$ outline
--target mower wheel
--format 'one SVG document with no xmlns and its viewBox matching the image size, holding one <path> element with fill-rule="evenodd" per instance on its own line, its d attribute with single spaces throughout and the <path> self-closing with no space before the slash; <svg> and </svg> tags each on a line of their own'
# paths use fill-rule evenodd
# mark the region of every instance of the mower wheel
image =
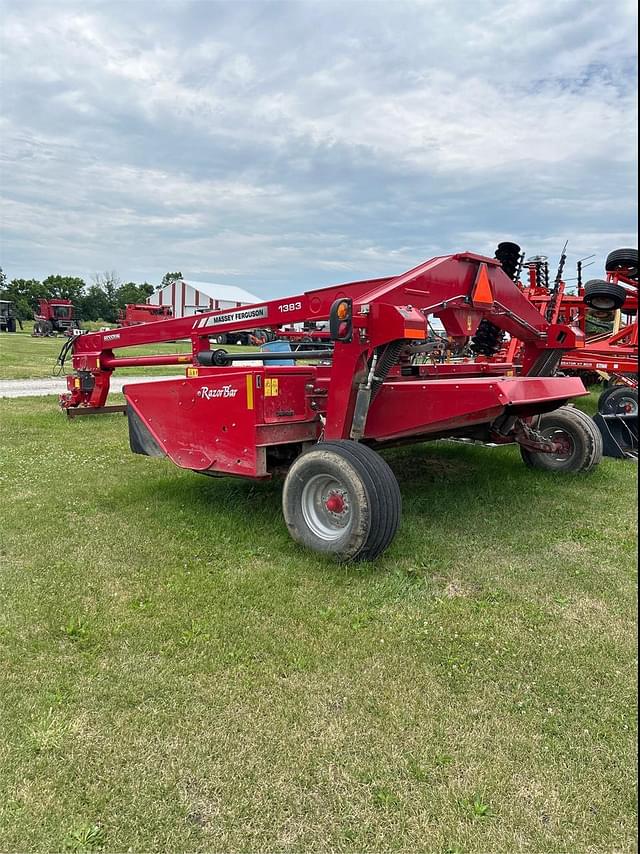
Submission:
<svg viewBox="0 0 640 854">
<path fill-rule="evenodd" d="M 634 388 L 620 385 L 605 390 L 600 396 L 598 402 L 598 411 L 605 415 L 638 415 L 638 390 Z"/>
<path fill-rule="evenodd" d="M 606 272 L 628 271 L 628 277 L 637 281 L 638 275 L 638 250 L 631 248 L 623 248 L 612 251 L 607 257 L 605 265 Z"/>
<path fill-rule="evenodd" d="M 521 454 L 524 461 L 530 467 L 546 471 L 568 473 L 583 473 L 591 470 L 600 463 L 603 455 L 603 442 L 601 433 L 591 418 L 580 410 L 570 406 L 563 406 L 556 410 L 539 416 L 536 428 L 546 438 L 556 440 L 564 446 L 562 452 L 550 453 L 534 451 L 521 447 Z"/>
<path fill-rule="evenodd" d="M 217 344 L 224 345 L 227 343 L 227 335 L 223 333 L 220 334 L 212 336 L 212 341 Z"/>
<path fill-rule="evenodd" d="M 297 543 L 316 551 L 331 555 L 339 561 L 373 560 L 388 547 L 396 533 L 401 517 L 401 497 L 397 480 L 386 462 L 375 452 L 366 446 L 348 440 L 319 443 L 296 459 L 288 472 L 283 489 L 283 514 L 290 534 Z"/>
<path fill-rule="evenodd" d="M 591 308 L 600 311 L 613 311 L 622 307 L 627 297 L 627 292 L 625 288 L 618 284 L 601 280 L 594 279 L 589 281 L 585 284 L 583 302 Z"/>
</svg>

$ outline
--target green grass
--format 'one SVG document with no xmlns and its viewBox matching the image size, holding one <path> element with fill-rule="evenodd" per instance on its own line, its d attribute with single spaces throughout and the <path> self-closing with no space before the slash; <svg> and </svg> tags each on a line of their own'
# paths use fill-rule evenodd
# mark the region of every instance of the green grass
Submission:
<svg viewBox="0 0 640 854">
<path fill-rule="evenodd" d="M 403 525 L 392 547 L 375 565 L 339 566 L 300 550 L 288 537 L 280 513 L 280 484 L 199 477 L 162 461 L 129 454 L 124 417 L 66 421 L 51 398 L 2 401 L 0 669 L 0 851 L 213 851 L 594 852 L 635 850 L 635 603 L 635 466 L 606 460 L 592 476 L 571 478 L 530 472 L 514 448 L 491 449 L 442 443 L 398 450 L 385 455 L 400 479 L 404 502 Z"/>
<path fill-rule="evenodd" d="M 54 338 L 35 338 L 31 336 L 32 323 L 24 322 L 24 332 L 0 335 L 0 379 L 21 379 L 50 377 L 54 375 L 58 353 L 66 339 L 62 336 Z M 171 342 L 120 349 L 115 352 L 117 356 L 183 353 L 191 353 L 190 341 Z M 129 376 L 140 375 L 183 375 L 185 370 L 184 365 L 173 365 L 122 369 L 119 373 Z M 225 348 L 231 352 L 246 349 L 233 345 Z M 70 358 L 66 365 L 65 373 L 73 372 Z"/>
</svg>

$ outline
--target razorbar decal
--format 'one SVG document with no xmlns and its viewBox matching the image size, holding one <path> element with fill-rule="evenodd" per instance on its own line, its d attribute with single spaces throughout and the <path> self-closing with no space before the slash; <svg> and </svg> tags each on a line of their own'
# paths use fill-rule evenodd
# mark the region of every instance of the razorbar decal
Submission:
<svg viewBox="0 0 640 854">
<path fill-rule="evenodd" d="M 229 384 L 228 384 L 218 388 L 211 388 L 207 386 L 202 386 L 196 393 L 196 397 L 208 400 L 219 398 L 233 398 L 238 394 L 238 389 Z"/>
</svg>

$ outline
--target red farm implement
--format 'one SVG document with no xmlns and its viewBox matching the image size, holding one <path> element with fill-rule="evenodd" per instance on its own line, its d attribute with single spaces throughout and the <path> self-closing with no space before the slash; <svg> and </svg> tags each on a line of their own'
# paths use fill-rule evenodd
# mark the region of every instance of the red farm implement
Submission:
<svg viewBox="0 0 640 854">
<path fill-rule="evenodd" d="M 496 443 L 518 443 L 525 463 L 534 468 L 560 472 L 587 472 L 600 461 L 603 441 L 592 420 L 566 402 L 587 393 L 580 378 L 553 376 L 562 356 L 584 344 L 583 332 L 567 324 L 550 324 L 522 293 L 497 260 L 468 252 L 434 258 L 399 276 L 348 283 L 236 309 L 80 336 L 69 345 L 75 370 L 61 403 L 64 408 L 104 409 L 112 370 L 131 366 L 187 363 L 185 377 L 124 386 L 131 447 L 134 452 L 170 458 L 177 466 L 211 476 L 231 475 L 262 479 L 286 470 L 282 508 L 290 534 L 299 543 L 342 560 L 372 559 L 384 551 L 394 537 L 401 515 L 400 491 L 393 473 L 376 450 L 393 445 L 451 437 Z M 429 316 L 436 316 L 453 342 L 466 342 L 485 320 L 523 342 L 520 375 L 508 364 L 467 361 L 425 365 L 418 357 L 429 350 Z M 230 353 L 209 343 L 221 333 L 329 320 L 330 346 L 288 354 L 284 365 L 282 352 Z M 115 356 L 117 348 L 183 339 L 191 339 L 191 355 Z"/>
<path fill-rule="evenodd" d="M 576 293 L 569 293 L 562 278 L 565 256 L 563 252 L 555 282 L 550 286 L 546 258 L 537 256 L 524 263 L 528 273 L 526 284 L 520 285 L 524 295 L 550 323 L 565 323 L 580 329 L 586 336 L 584 346 L 565 352 L 559 364 L 560 371 L 582 376 L 585 381 L 604 379 L 609 385 L 600 396 L 596 421 L 603 435 L 605 454 L 609 456 L 637 458 L 638 438 L 638 255 L 637 249 L 619 249 L 610 253 L 606 261 L 606 279 L 592 279 L 583 285 L 581 263 L 579 261 Z M 521 341 L 513 337 L 496 355 L 487 350 L 484 355 L 508 362 L 519 362 L 523 346 Z M 588 328 L 599 323 L 607 328 L 600 332 Z"/>
<path fill-rule="evenodd" d="M 276 331 L 276 337 L 280 340 L 285 340 L 296 346 L 309 348 L 309 346 L 319 343 L 327 343 L 331 341 L 331 336 L 328 329 L 319 328 L 314 324 L 305 324 L 303 328 L 298 329 L 287 327 L 282 327 Z"/>
<path fill-rule="evenodd" d="M 38 309 L 34 314 L 34 324 L 32 333 L 33 337 L 47 337 L 61 334 L 72 336 L 79 325 L 79 320 L 72 301 L 65 299 L 40 299 Z"/>
<path fill-rule="evenodd" d="M 154 305 L 145 303 L 146 304 L 126 304 L 124 309 L 120 309 L 118 313 L 118 325 L 125 327 L 168 319 L 172 317 L 173 312 L 171 306 Z"/>
</svg>

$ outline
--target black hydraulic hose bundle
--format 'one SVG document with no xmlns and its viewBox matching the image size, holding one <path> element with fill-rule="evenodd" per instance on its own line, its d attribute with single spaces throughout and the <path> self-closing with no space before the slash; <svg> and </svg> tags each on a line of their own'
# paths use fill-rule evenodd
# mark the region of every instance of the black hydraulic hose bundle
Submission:
<svg viewBox="0 0 640 854">
<path fill-rule="evenodd" d="M 75 341 L 75 337 L 70 337 L 64 342 L 56 360 L 56 363 L 54 367 L 54 376 L 60 376 L 63 372 L 66 360 L 68 357 L 70 352 L 72 352 Z"/>
<path fill-rule="evenodd" d="M 373 378 L 371 384 L 371 400 L 373 400 L 381 387 L 389 372 L 398 362 L 407 342 L 403 340 L 397 340 L 391 342 L 385 346 L 376 363 Z"/>
</svg>

